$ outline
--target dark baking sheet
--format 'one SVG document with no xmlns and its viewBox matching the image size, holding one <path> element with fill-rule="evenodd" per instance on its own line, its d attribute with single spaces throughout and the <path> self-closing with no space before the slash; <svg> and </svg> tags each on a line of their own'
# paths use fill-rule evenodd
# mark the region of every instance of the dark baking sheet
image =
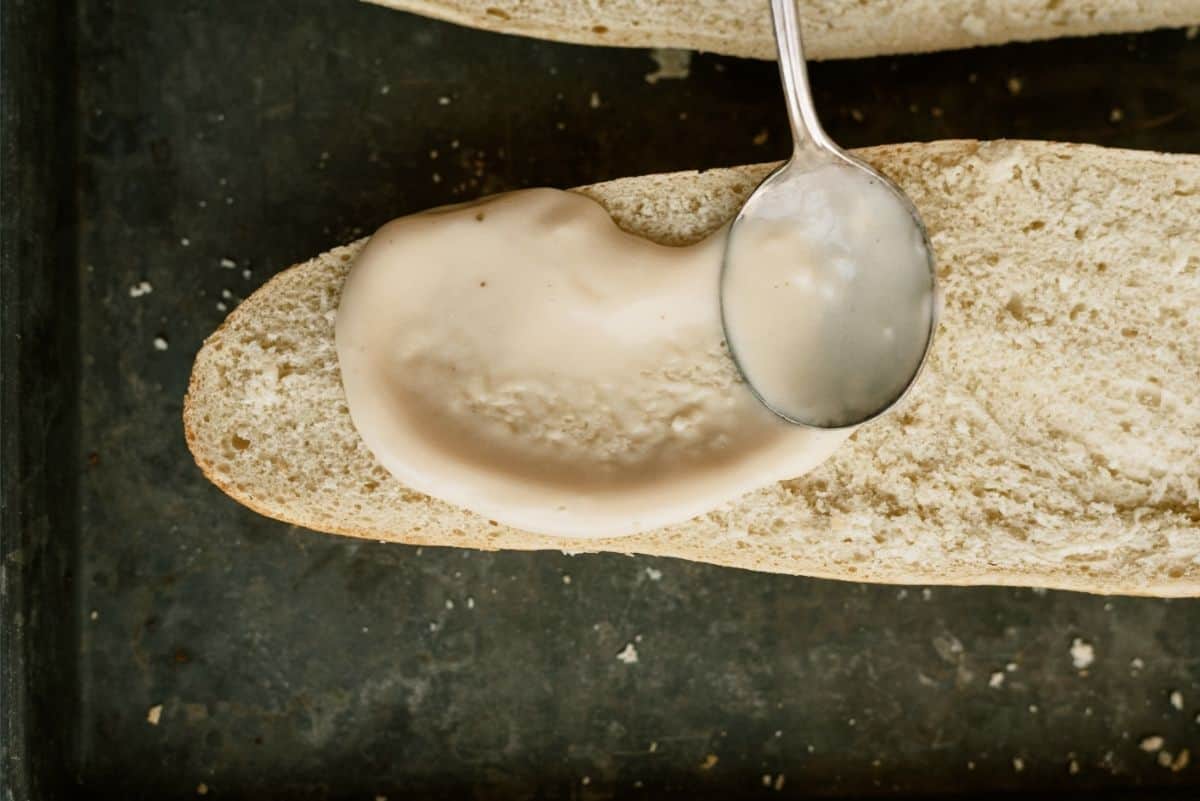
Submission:
<svg viewBox="0 0 1200 801">
<path fill-rule="evenodd" d="M 707 797 L 981 795 L 1196 798 L 1200 785 L 1200 602 L 1113 598 L 1014 589 L 883 587 L 765 575 L 661 559 L 420 549 L 332 538 L 272 522 L 234 504 L 201 478 L 184 447 L 179 409 L 194 352 L 234 304 L 286 265 L 361 235 L 394 215 L 493 191 L 538 184 L 569 186 L 624 175 L 780 158 L 787 145 L 774 65 L 698 55 L 686 79 L 646 82 L 656 65 L 647 51 L 591 49 L 485 34 L 342 0 L 94 0 L 78 2 L 2 2 L 3 67 L 2 420 L 3 776 L 8 798 L 290 798 L 295 799 Z M 812 74 L 829 131 L 845 145 L 953 137 L 1033 137 L 1189 152 L 1200 150 L 1200 40 L 1172 31 L 819 65 Z M 1160 736 L 1178 771 L 1139 747 L 1148 736 Z M 1071 664 L 1075 638 L 1095 648 L 1086 672 Z M 637 664 L 616 659 L 633 642 Z"/>
</svg>

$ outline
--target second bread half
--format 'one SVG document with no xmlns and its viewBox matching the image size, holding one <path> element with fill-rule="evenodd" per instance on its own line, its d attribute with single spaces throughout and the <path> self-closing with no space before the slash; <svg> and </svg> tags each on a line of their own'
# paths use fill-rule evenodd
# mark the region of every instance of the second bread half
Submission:
<svg viewBox="0 0 1200 801">
<path fill-rule="evenodd" d="M 1002 43 L 1185 26 L 1200 23 L 1200 0 L 1137 2 L 1114 0 L 1050 2 L 1043 0 L 801 0 L 807 56 L 817 60 L 954 49 Z M 367 0 L 374 3 L 487 30 L 583 44 L 694 49 L 744 57 L 775 58 L 767 0 L 537 0 Z"/>
</svg>

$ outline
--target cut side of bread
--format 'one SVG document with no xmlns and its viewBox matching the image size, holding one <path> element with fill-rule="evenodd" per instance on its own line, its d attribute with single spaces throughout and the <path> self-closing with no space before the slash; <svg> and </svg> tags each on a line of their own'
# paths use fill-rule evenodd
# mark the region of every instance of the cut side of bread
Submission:
<svg viewBox="0 0 1200 801">
<path fill-rule="evenodd" d="M 1200 0 L 1143 1 L 1115 0 L 1048 2 L 1044 0 L 1006 0 L 999 2 L 961 0 L 801 0 L 807 56 L 816 60 L 920 52 L 1071 36 L 1140 31 L 1200 23 Z M 775 53 L 768 2 L 761 0 L 483 0 L 367 0 L 374 3 L 482 29 L 582 44 L 693 49 L 737 56 L 771 59 Z"/>
<path fill-rule="evenodd" d="M 857 152 L 908 191 L 924 217 L 935 249 L 945 307 L 929 365 L 911 394 L 895 411 L 859 429 L 825 464 L 801 479 L 779 482 L 683 524 L 628 537 L 578 541 L 513 530 L 402 486 L 376 462 L 351 424 L 340 380 L 333 329 L 341 288 L 361 241 L 280 273 L 237 308 L 197 355 L 183 413 L 188 445 L 204 473 L 233 498 L 271 517 L 321 531 L 424 545 L 654 554 L 780 573 L 906 584 L 997 584 L 1064 588 L 1091 592 L 1172 596 L 1200 596 L 1200 158 L 1049 143 L 952 141 L 871 148 Z M 603 204 L 623 229 L 668 245 L 694 242 L 726 222 L 772 165 L 625 178 L 576 190 Z"/>
</svg>

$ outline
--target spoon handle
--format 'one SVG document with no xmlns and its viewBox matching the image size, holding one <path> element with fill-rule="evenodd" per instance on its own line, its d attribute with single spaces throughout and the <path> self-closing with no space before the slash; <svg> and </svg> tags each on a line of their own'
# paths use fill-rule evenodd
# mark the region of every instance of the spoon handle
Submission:
<svg viewBox="0 0 1200 801">
<path fill-rule="evenodd" d="M 799 0 L 771 0 L 773 23 L 778 55 L 778 62 L 793 139 L 794 158 L 818 150 L 837 149 L 822 128 L 814 105 L 809 84 L 802 41 L 799 9 Z"/>
</svg>

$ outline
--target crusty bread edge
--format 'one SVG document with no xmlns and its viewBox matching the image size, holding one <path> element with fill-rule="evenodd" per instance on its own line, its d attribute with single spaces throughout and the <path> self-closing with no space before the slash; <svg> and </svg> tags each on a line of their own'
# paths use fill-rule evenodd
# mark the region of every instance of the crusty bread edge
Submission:
<svg viewBox="0 0 1200 801">
<path fill-rule="evenodd" d="M 635 36 L 627 39 L 619 35 L 609 37 L 579 29 L 564 28 L 537 23 L 524 18 L 514 25 L 511 20 L 478 14 L 426 0 L 361 0 L 367 3 L 390 9 L 418 15 L 461 26 L 503 35 L 523 37 L 586 46 L 637 48 L 661 47 L 719 53 L 733 56 L 763 59 L 762 55 L 728 40 L 699 33 L 686 34 L 679 39 L 651 40 Z M 819 60 L 830 58 L 851 57 L 851 54 L 824 54 L 822 45 L 808 46 L 810 59 Z"/>
</svg>

